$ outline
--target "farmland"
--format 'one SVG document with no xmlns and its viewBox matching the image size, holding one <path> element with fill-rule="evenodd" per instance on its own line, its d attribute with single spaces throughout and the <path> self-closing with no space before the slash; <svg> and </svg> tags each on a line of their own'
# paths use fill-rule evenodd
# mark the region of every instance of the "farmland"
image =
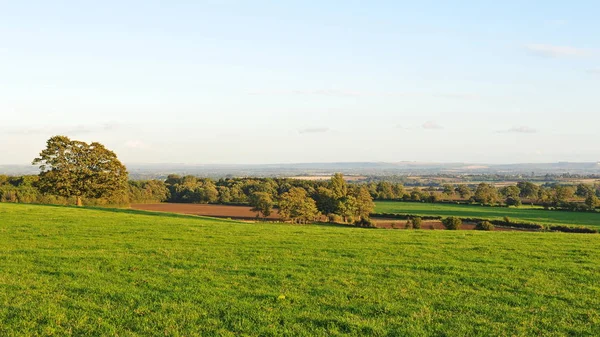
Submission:
<svg viewBox="0 0 600 337">
<path fill-rule="evenodd" d="M 473 218 L 496 219 L 502 219 L 505 215 L 516 221 L 530 222 L 544 224 L 574 225 L 578 225 L 594 227 L 600 227 L 600 212 L 585 212 L 551 211 L 540 209 L 524 208 L 489 207 L 473 205 L 439 204 L 404 202 L 399 202 L 377 201 L 375 211 L 377 213 L 389 213 L 410 214 L 426 216 L 440 216 L 444 217 L 451 216 Z"/>
<path fill-rule="evenodd" d="M 13 204 L 0 204 L 0 336 L 67 335 L 195 335 L 308 336 L 355 335 L 600 335 L 600 290 L 597 277 L 600 273 L 600 243 L 595 235 L 513 232 L 400 231 L 366 229 L 333 226 L 243 223 L 190 216 L 127 210 L 93 209 Z"/>
</svg>

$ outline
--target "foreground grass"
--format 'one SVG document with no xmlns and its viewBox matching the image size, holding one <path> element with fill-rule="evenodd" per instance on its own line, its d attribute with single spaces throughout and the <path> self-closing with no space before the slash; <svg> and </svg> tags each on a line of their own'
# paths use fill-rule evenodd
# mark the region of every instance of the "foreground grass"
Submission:
<svg viewBox="0 0 600 337">
<path fill-rule="evenodd" d="M 445 217 L 450 216 L 466 217 L 491 219 L 502 219 L 505 215 L 516 221 L 530 222 L 534 223 L 556 225 L 578 225 L 600 227 L 600 213 L 582 212 L 554 211 L 539 209 L 524 208 L 488 207 L 476 205 L 439 204 L 431 203 L 405 202 L 381 201 L 377 201 L 375 212 L 380 213 L 392 213 L 439 216 Z"/>
<path fill-rule="evenodd" d="M 598 236 L 556 233 L 417 231 L 374 230 L 320 226 L 299 226 L 268 224 L 247 224 L 181 216 L 162 216 L 62 207 L 0 204 L 0 336 L 68 335 L 169 336 L 211 335 L 310 336 L 350 335 L 360 336 L 439 335 L 456 336 L 479 335 L 600 335 L 600 240 Z"/>
</svg>

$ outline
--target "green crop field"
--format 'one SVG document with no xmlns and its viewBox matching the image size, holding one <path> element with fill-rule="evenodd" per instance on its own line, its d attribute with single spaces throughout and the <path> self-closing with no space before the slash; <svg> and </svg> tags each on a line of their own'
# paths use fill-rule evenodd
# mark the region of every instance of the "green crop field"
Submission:
<svg viewBox="0 0 600 337">
<path fill-rule="evenodd" d="M 313 225 L 251 224 L 186 216 L 129 211 L 9 204 L 0 204 L 0 336 L 73 335 L 84 336 L 238 336 L 323 336 L 342 335 L 365 336 L 488 336 L 493 335 L 600 336 L 600 235 L 556 233 L 387 230 Z"/>
<path fill-rule="evenodd" d="M 501 219 L 506 216 L 513 220 L 543 224 L 568 225 L 579 225 L 600 227 L 600 212 L 593 213 L 586 212 L 551 211 L 540 209 L 532 209 L 527 207 L 523 208 L 489 207 L 473 205 L 439 204 L 410 202 L 377 201 L 375 212 L 380 213 L 392 213 L 440 216 L 444 217 L 451 216 L 493 219 Z"/>
</svg>

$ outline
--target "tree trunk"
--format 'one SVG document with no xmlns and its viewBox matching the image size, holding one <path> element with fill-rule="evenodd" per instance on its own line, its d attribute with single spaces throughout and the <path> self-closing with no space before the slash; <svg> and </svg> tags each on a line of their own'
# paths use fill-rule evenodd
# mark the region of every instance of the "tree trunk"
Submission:
<svg viewBox="0 0 600 337">
<path fill-rule="evenodd" d="M 81 198 L 81 196 L 77 196 L 76 205 L 77 206 L 83 206 Z"/>
</svg>

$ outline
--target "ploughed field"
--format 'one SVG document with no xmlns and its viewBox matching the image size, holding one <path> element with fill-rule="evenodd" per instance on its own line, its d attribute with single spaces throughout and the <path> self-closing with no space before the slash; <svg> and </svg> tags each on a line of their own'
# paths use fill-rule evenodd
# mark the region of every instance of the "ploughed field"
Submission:
<svg viewBox="0 0 600 337">
<path fill-rule="evenodd" d="M 600 227 L 600 213 L 582 212 L 554 211 L 539 209 L 533 209 L 525 206 L 521 208 L 491 207 L 472 205 L 438 204 L 426 203 L 376 201 L 375 213 L 388 213 L 407 214 L 425 216 L 440 216 L 444 217 L 453 216 L 465 218 L 480 218 L 492 220 L 501 219 L 506 216 L 515 221 L 529 222 L 541 224 L 581 226 Z M 161 204 L 134 204 L 130 206 L 134 209 L 216 217 L 249 220 L 256 220 L 256 213 L 251 211 L 251 207 L 226 205 L 202 204 L 159 203 Z M 377 227 L 392 228 L 404 228 L 405 221 L 400 220 L 388 219 L 373 217 Z M 436 220 L 427 222 L 423 229 L 443 229 L 441 222 Z M 278 210 L 274 209 L 272 215 L 267 218 L 270 220 L 279 220 Z M 472 229 L 474 224 L 465 223 L 462 229 Z M 497 227 L 496 230 L 506 230 Z"/>
<path fill-rule="evenodd" d="M 499 220 L 506 216 L 515 221 L 529 222 L 533 223 L 555 225 L 577 225 L 595 227 L 600 227 L 600 212 L 583 212 L 553 211 L 541 209 L 505 207 L 490 207 L 475 205 L 465 205 L 411 202 L 376 201 L 375 213 L 387 213 L 408 214 L 426 216 L 440 216 L 444 217 L 453 216 L 467 218 L 480 218 L 492 220 Z"/>
<path fill-rule="evenodd" d="M 92 209 L 0 203 L 0 336 L 73 335 L 115 335 L 124 336 L 175 335 L 322 336 L 340 335 L 361 336 L 491 335 L 524 336 L 600 335 L 600 238 L 596 235 L 553 233 L 454 231 L 396 231 L 335 226 L 246 223 L 189 216 L 131 210 Z"/>
</svg>

